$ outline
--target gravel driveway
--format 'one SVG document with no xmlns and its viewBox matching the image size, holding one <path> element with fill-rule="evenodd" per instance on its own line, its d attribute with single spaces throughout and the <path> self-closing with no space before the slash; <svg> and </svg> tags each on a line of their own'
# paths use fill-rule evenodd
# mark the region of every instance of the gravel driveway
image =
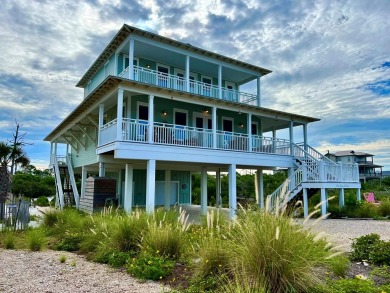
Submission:
<svg viewBox="0 0 390 293">
<path fill-rule="evenodd" d="M 105 265 L 90 262 L 86 260 L 81 256 L 72 253 L 52 251 L 34 252 L 19 250 L 4 250 L 0 249 L 0 292 L 20 293 L 18 292 L 30 293 L 47 292 L 45 293 L 90 292 L 143 292 L 147 293 L 162 292 L 168 292 L 168 289 L 155 282 L 149 282 L 141 283 L 126 273 L 112 269 Z M 65 263 L 61 263 L 59 259 L 61 255 L 65 255 L 67 259 Z"/>
<path fill-rule="evenodd" d="M 363 220 L 347 219 L 329 219 L 325 220 L 322 220 L 317 223 L 313 225 L 314 220 L 309 220 L 305 226 L 311 226 L 314 232 L 325 232 L 328 240 L 336 245 L 345 245 L 341 249 L 345 251 L 350 251 L 352 242 L 352 239 L 372 233 L 379 234 L 382 240 L 390 241 L 390 221 Z"/>
</svg>

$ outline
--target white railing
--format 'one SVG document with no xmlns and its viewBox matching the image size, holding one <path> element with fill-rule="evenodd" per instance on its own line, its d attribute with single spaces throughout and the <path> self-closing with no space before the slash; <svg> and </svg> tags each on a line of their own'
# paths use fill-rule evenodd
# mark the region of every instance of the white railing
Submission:
<svg viewBox="0 0 390 293">
<path fill-rule="evenodd" d="M 248 141 L 249 139 L 247 134 L 236 133 L 232 132 L 224 131 L 219 131 L 218 129 L 217 134 L 217 148 L 219 149 L 232 150 L 244 151 L 248 151 Z"/>
<path fill-rule="evenodd" d="M 271 195 L 267 196 L 267 207 L 268 211 L 273 211 L 277 206 L 281 207 L 284 203 L 285 204 L 295 196 L 301 189 L 301 183 L 304 181 L 303 176 L 302 168 L 298 168 L 295 172 L 284 181 Z"/>
<path fill-rule="evenodd" d="M 151 69 L 138 66 L 134 66 L 134 80 L 145 83 L 182 91 L 187 91 L 187 82 L 185 78 L 177 76 L 156 71 Z M 242 92 L 235 90 L 222 87 L 221 97 L 223 100 L 237 102 L 247 104 L 256 105 L 257 101 L 257 95 Z M 219 86 L 208 84 L 200 81 L 190 80 L 189 88 L 189 92 L 192 93 L 219 99 Z M 120 73 L 119 77 L 127 78 L 130 79 L 129 67 L 128 67 Z"/>
<path fill-rule="evenodd" d="M 260 136 L 252 136 L 252 152 L 271 153 L 283 155 L 290 155 L 291 151 L 290 150 L 290 142 L 289 140 L 264 137 Z"/>
<path fill-rule="evenodd" d="M 56 206 L 59 206 L 60 209 L 63 209 L 64 205 L 64 197 L 63 188 L 61 180 L 58 162 L 57 157 L 58 156 L 52 155 L 53 167 L 54 167 L 55 179 L 57 194 L 56 202 Z M 66 161 L 66 156 L 64 156 L 64 157 Z M 62 157 L 60 157 L 60 160 L 62 160 Z"/>
<path fill-rule="evenodd" d="M 116 140 L 116 138 L 117 130 L 116 132 L 117 119 L 115 119 L 103 125 L 100 130 L 99 137 L 99 144 L 100 146 L 112 142 Z"/>
<path fill-rule="evenodd" d="M 79 195 L 75 179 L 74 174 L 74 173 L 71 161 L 71 154 L 69 153 L 67 157 L 66 156 L 67 162 L 68 170 L 70 182 L 72 187 L 72 190 L 76 206 L 77 210 L 79 207 Z"/>
<path fill-rule="evenodd" d="M 299 148 L 305 152 L 305 153 L 310 155 L 311 157 L 316 159 L 317 160 L 322 160 L 326 162 L 336 164 L 336 163 L 331 160 L 327 157 L 323 155 L 313 148 L 308 145 L 306 145 L 306 150 L 304 150 L 304 144 L 303 143 L 299 143 L 294 145 Z"/>
<path fill-rule="evenodd" d="M 122 139 L 125 141 L 142 142 L 146 142 L 148 141 L 148 137 L 147 135 L 149 127 L 148 122 L 147 120 L 124 118 L 123 117 L 122 126 Z"/>
</svg>

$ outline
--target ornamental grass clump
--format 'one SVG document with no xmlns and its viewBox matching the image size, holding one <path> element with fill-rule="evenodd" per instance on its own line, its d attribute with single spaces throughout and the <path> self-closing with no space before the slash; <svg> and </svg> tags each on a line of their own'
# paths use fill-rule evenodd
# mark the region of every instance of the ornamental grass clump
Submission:
<svg viewBox="0 0 390 293">
<path fill-rule="evenodd" d="M 28 231 L 26 237 L 27 243 L 27 247 L 32 251 L 41 251 L 43 247 L 46 240 L 44 231 L 41 229 L 34 229 Z"/>
<path fill-rule="evenodd" d="M 141 246 L 144 251 L 150 251 L 148 252 L 168 259 L 177 260 L 181 257 L 184 251 L 186 240 L 185 234 L 189 228 L 188 217 L 185 212 L 180 210 L 176 215 L 176 220 L 168 220 L 164 217 L 152 218 L 148 223 L 148 228 L 145 233 L 142 240 Z M 162 219 L 159 222 L 158 219 Z"/>
</svg>

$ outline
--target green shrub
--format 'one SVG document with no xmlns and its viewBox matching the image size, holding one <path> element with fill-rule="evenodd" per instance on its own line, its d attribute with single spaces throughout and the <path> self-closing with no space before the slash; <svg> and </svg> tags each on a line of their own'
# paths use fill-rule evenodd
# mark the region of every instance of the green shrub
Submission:
<svg viewBox="0 0 390 293">
<path fill-rule="evenodd" d="M 348 269 L 349 263 L 349 262 L 348 258 L 344 255 L 340 255 L 330 259 L 329 264 L 331 270 L 335 276 L 340 277 L 345 277 Z"/>
<path fill-rule="evenodd" d="M 369 255 L 372 250 L 373 250 L 374 246 L 380 242 L 380 237 L 378 234 L 372 233 L 367 235 L 354 239 L 351 248 L 352 246 L 352 251 L 350 257 L 351 259 L 356 261 L 369 260 Z"/>
<path fill-rule="evenodd" d="M 44 226 L 48 228 L 50 228 L 54 226 L 58 221 L 58 212 L 56 211 L 49 211 L 44 215 L 43 224 Z"/>
<path fill-rule="evenodd" d="M 27 235 L 27 247 L 32 251 L 38 251 L 42 250 L 43 247 L 45 242 L 45 235 L 43 230 L 39 229 L 28 230 L 26 237 Z"/>
<path fill-rule="evenodd" d="M 80 249 L 80 245 L 84 237 L 79 234 L 75 233 L 76 234 L 70 233 L 66 233 L 61 240 L 57 243 L 56 248 L 57 250 L 66 251 L 71 251 L 69 252 L 77 251 Z"/>
<path fill-rule="evenodd" d="M 137 258 L 133 258 L 127 265 L 127 272 L 133 276 L 140 279 L 145 280 L 159 280 L 164 278 L 169 275 L 172 271 L 175 263 L 173 261 L 157 256 L 151 255 L 145 252 L 140 254 Z"/>
<path fill-rule="evenodd" d="M 379 241 L 372 246 L 372 250 L 369 253 L 369 258 L 370 262 L 371 262 L 378 265 L 390 265 L 390 241 L 386 242 L 387 241 Z"/>
<path fill-rule="evenodd" d="M 45 207 L 50 205 L 49 202 L 48 198 L 45 196 L 41 196 L 37 198 L 35 202 L 36 205 L 39 206 Z"/>
<path fill-rule="evenodd" d="M 378 216 L 378 210 L 376 206 L 370 203 L 369 203 L 364 202 L 359 205 L 358 206 L 353 212 L 354 217 L 359 218 L 374 218 Z"/>
<path fill-rule="evenodd" d="M 132 260 L 132 259 L 135 255 L 134 253 L 130 252 L 113 251 L 113 252 L 108 255 L 108 265 L 109 265 L 116 268 L 125 266 L 127 263 L 128 262 Z"/>
<path fill-rule="evenodd" d="M 325 248 L 325 243 L 311 235 L 306 231 L 302 230 L 300 226 L 291 223 L 291 218 L 284 216 L 277 216 L 262 212 L 253 213 L 248 211 L 242 215 L 238 220 L 232 233 L 232 246 L 227 248 L 231 253 L 230 255 L 234 273 L 243 276 L 252 280 L 254 285 L 263 286 L 259 288 L 253 288 L 253 292 L 257 291 L 276 292 L 305 292 L 309 291 L 317 285 L 322 283 L 324 275 L 312 273 L 319 267 L 324 266 L 328 261 L 330 254 Z M 244 288 L 248 284 L 243 284 Z"/>
<path fill-rule="evenodd" d="M 390 199 L 386 198 L 388 199 L 384 199 L 378 207 L 378 214 L 383 217 L 390 217 Z"/>
<path fill-rule="evenodd" d="M 15 242 L 16 238 L 13 232 L 5 232 L 4 235 L 3 245 L 5 249 L 15 249 L 16 245 Z"/>
<path fill-rule="evenodd" d="M 364 280 L 359 278 L 355 278 L 353 279 L 343 279 L 335 281 L 332 284 L 332 292 L 337 293 L 380 293 L 381 291 L 374 285 L 372 281 L 368 279 Z"/>
<path fill-rule="evenodd" d="M 147 227 L 147 221 L 142 217 L 138 217 L 131 215 L 127 215 L 123 217 L 118 216 L 112 228 L 112 238 L 111 238 L 113 246 L 116 249 L 123 252 L 132 251 L 139 251 L 140 247 L 140 242 L 144 231 Z"/>
<path fill-rule="evenodd" d="M 61 263 L 65 263 L 67 258 L 66 255 L 61 255 L 59 259 Z"/>
</svg>

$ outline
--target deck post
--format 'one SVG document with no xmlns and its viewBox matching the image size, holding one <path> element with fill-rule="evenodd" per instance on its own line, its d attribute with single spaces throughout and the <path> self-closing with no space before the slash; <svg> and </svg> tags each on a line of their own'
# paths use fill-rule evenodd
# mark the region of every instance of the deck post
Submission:
<svg viewBox="0 0 390 293">
<path fill-rule="evenodd" d="M 99 177 L 105 177 L 105 163 L 103 162 L 99 162 Z"/>
<path fill-rule="evenodd" d="M 253 114 L 249 113 L 247 115 L 247 126 L 248 142 L 248 151 L 251 152 L 253 151 L 252 146 L 252 115 Z"/>
<path fill-rule="evenodd" d="M 216 207 L 219 208 L 220 208 L 222 204 L 221 199 L 221 173 L 219 168 L 216 172 Z"/>
<path fill-rule="evenodd" d="M 147 168 L 146 189 L 146 211 L 149 215 L 150 214 L 154 213 L 155 203 L 155 180 L 156 164 L 156 160 L 152 159 L 147 161 Z"/>
<path fill-rule="evenodd" d="M 289 130 L 290 147 L 290 155 L 294 155 L 294 144 L 293 146 L 294 140 L 294 136 L 293 132 L 294 122 L 292 121 L 290 121 Z"/>
<path fill-rule="evenodd" d="M 222 65 L 218 65 L 218 98 L 221 99 L 222 99 Z"/>
<path fill-rule="evenodd" d="M 357 201 L 361 201 L 361 195 L 360 188 L 356 189 L 356 191 Z"/>
<path fill-rule="evenodd" d="M 304 146 L 304 150 L 307 151 L 308 149 L 308 145 L 307 130 L 307 123 L 304 123 L 303 126 L 303 134 Z"/>
<path fill-rule="evenodd" d="M 327 211 L 327 199 L 326 192 L 325 188 L 321 188 L 321 214 L 322 216 L 326 215 Z"/>
<path fill-rule="evenodd" d="M 212 124 L 213 142 L 213 149 L 216 149 L 217 147 L 217 109 L 214 105 L 214 107 L 212 107 Z"/>
<path fill-rule="evenodd" d="M 185 71 L 186 87 L 186 91 L 189 92 L 190 92 L 190 56 L 186 55 Z"/>
<path fill-rule="evenodd" d="M 117 104 L 117 127 L 116 132 L 117 130 L 116 139 L 117 141 L 121 141 L 123 139 L 122 135 L 122 131 L 123 127 L 122 128 L 123 114 L 123 96 L 124 90 L 121 88 L 118 89 Z"/>
<path fill-rule="evenodd" d="M 343 207 L 345 205 L 345 201 L 344 188 L 340 188 L 339 191 L 339 207 Z"/>
<path fill-rule="evenodd" d="M 306 219 L 308 216 L 308 199 L 307 188 L 303 188 L 303 202 L 304 218 Z"/>
<path fill-rule="evenodd" d="M 202 215 L 206 215 L 207 213 L 207 169 L 204 167 L 202 167 L 201 172 L 201 213 Z"/>
<path fill-rule="evenodd" d="M 153 143 L 154 127 L 154 97 L 153 95 L 149 95 L 148 112 L 148 129 L 147 133 L 148 135 L 148 143 Z"/>
<path fill-rule="evenodd" d="M 104 104 L 100 104 L 99 107 L 99 116 L 98 133 L 98 146 L 102 145 L 101 144 L 101 129 L 103 125 L 104 119 Z"/>
<path fill-rule="evenodd" d="M 87 176 L 87 171 L 85 166 L 83 164 L 81 174 L 82 175 L 81 182 L 81 197 L 84 197 L 85 195 L 86 182 Z"/>
<path fill-rule="evenodd" d="M 125 169 L 125 179 L 124 198 L 124 208 L 127 213 L 130 213 L 132 209 L 133 201 L 133 164 L 126 164 Z"/>
<path fill-rule="evenodd" d="M 261 76 L 257 77 L 257 106 L 260 107 L 261 107 L 261 85 L 260 80 Z"/>
<path fill-rule="evenodd" d="M 129 79 L 134 80 L 134 66 L 133 62 L 134 58 L 134 39 L 130 38 L 129 41 Z"/>
<path fill-rule="evenodd" d="M 261 209 L 264 209 L 264 192 L 263 171 L 262 169 L 258 169 L 257 172 L 257 176 L 258 198 L 258 204 Z"/>
<path fill-rule="evenodd" d="M 166 210 L 169 210 L 170 208 L 170 203 L 171 185 L 171 172 L 170 170 L 166 170 L 165 173 L 165 195 L 164 206 Z"/>
<path fill-rule="evenodd" d="M 237 203 L 236 184 L 236 166 L 235 164 L 231 164 L 228 168 L 229 176 L 229 218 L 232 219 L 236 218 Z"/>
</svg>

